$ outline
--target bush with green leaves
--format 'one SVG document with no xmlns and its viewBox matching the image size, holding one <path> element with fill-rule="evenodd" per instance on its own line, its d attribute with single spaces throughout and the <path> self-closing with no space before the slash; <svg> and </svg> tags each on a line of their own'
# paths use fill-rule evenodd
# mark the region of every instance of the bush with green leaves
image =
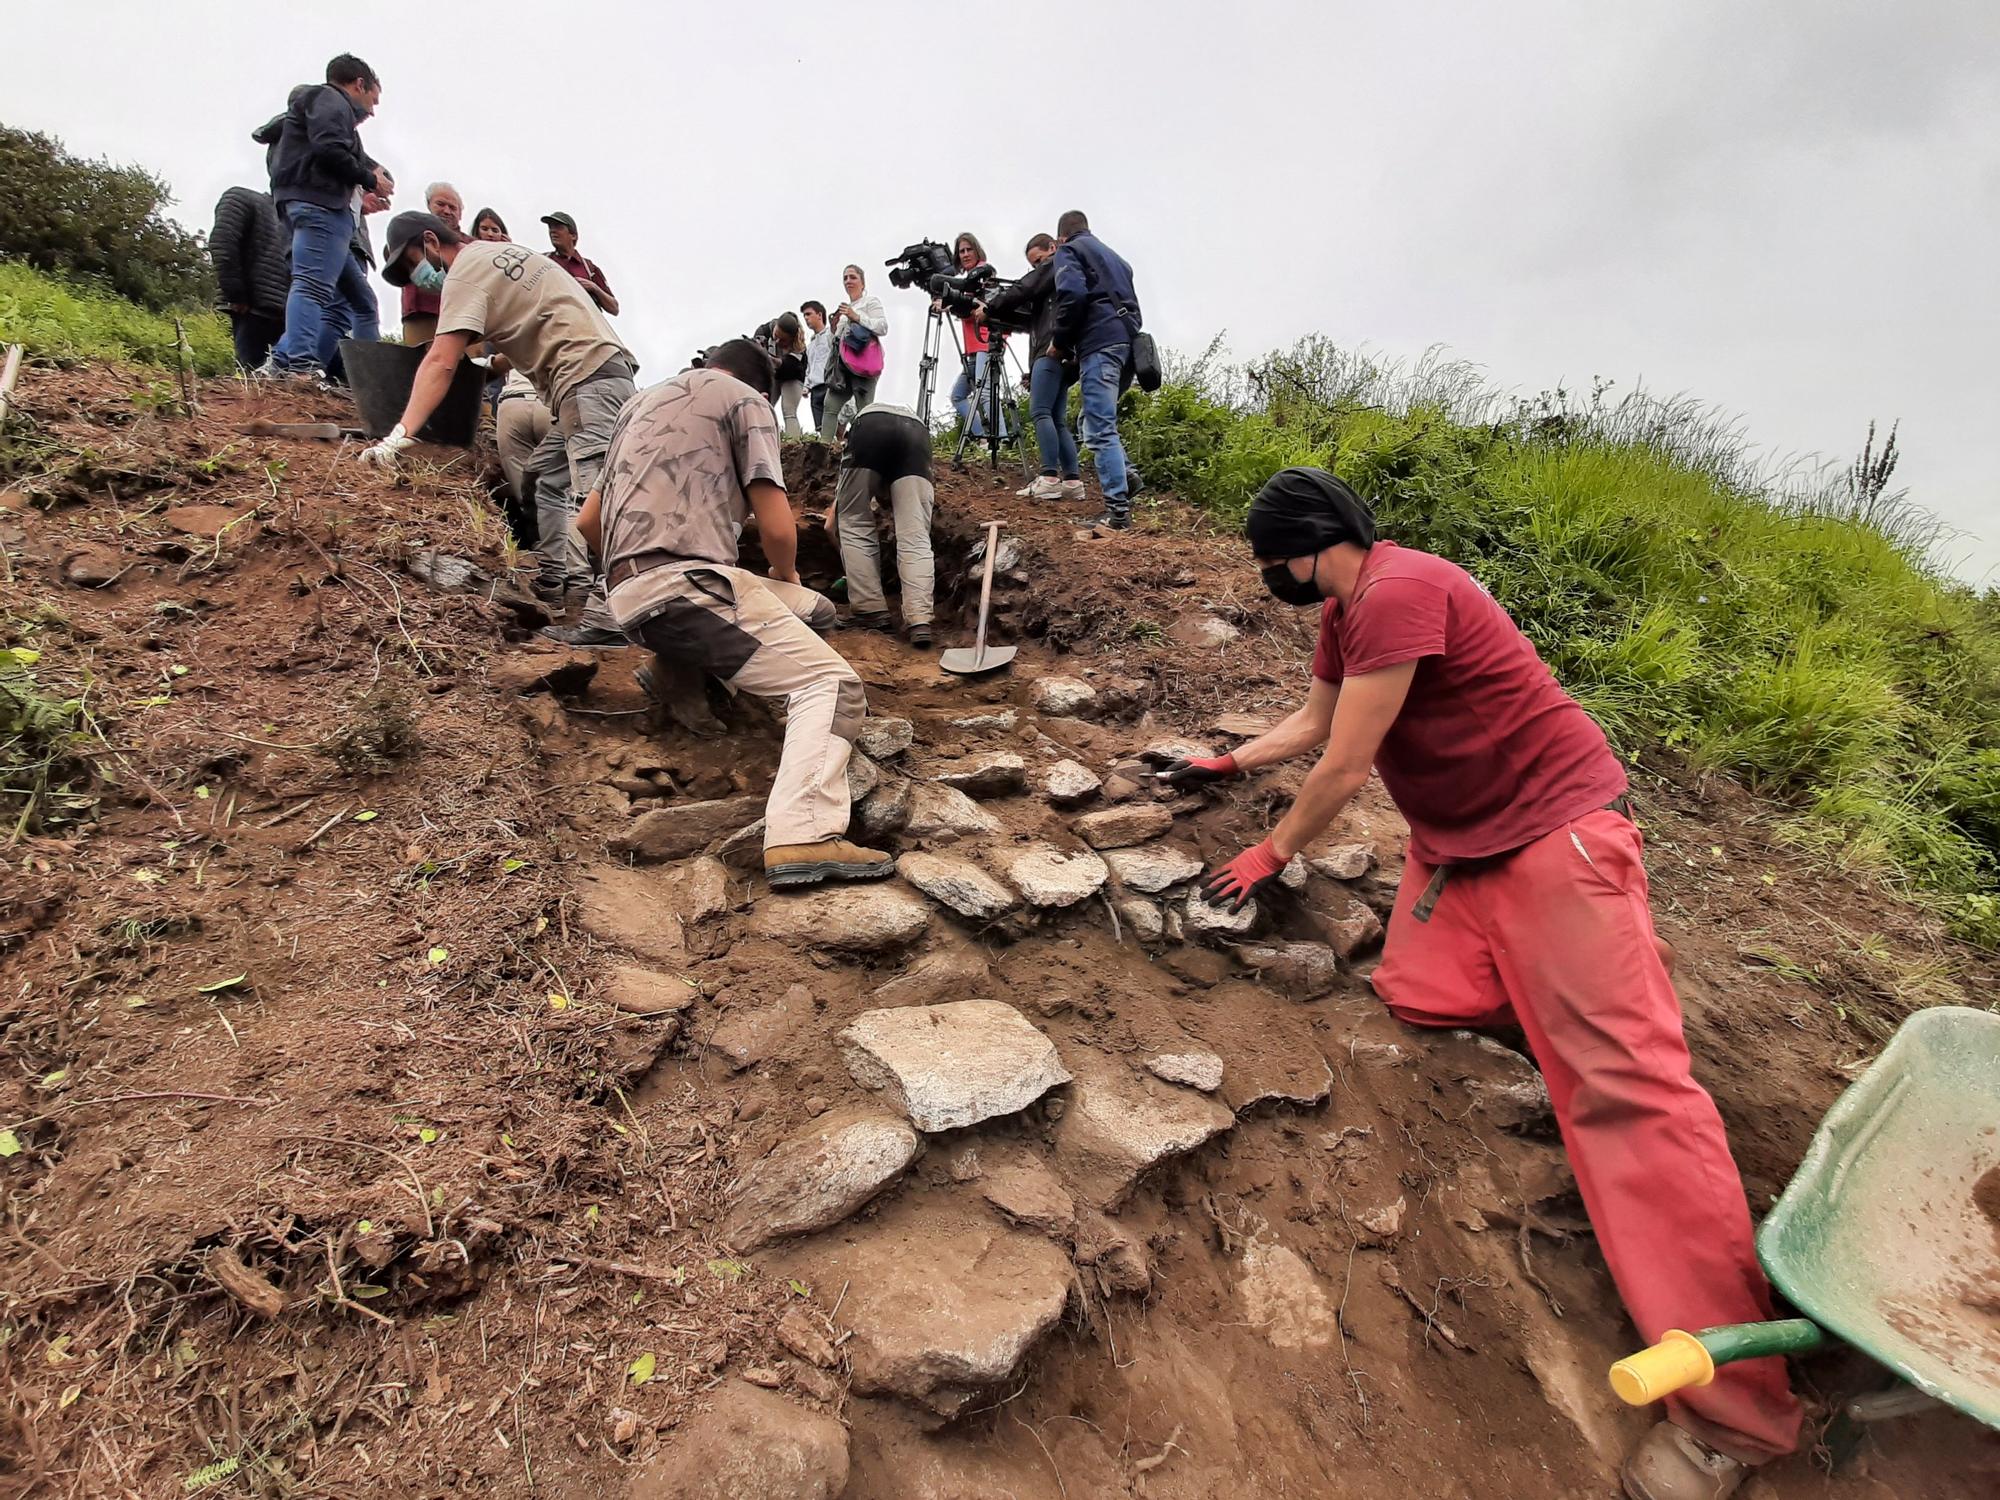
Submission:
<svg viewBox="0 0 2000 1500">
<path fill-rule="evenodd" d="M 32 357 L 62 366 L 101 360 L 130 361 L 172 369 L 177 367 L 175 316 L 150 311 L 121 297 L 68 282 L 18 263 L 0 263 L 0 345 L 21 342 Z M 214 312 L 196 311 L 179 314 L 196 373 L 225 376 L 236 369 L 227 321 Z"/>
<path fill-rule="evenodd" d="M 1847 468 L 1759 472 L 1738 423 L 1686 399 L 1549 392 L 1530 402 L 1493 394 L 1473 368 L 1433 357 L 1400 369 L 1313 339 L 1240 368 L 1221 364 L 1213 347 L 1155 394 L 1127 393 L 1120 433 L 1150 488 L 1176 493 L 1232 528 L 1269 474 L 1290 464 L 1334 470 L 1374 504 L 1384 535 L 1461 562 L 1508 608 L 1562 680 L 1629 755 L 1664 742 L 1698 768 L 1726 773 L 1797 808 L 1787 833 L 1855 865 L 1895 872 L 1930 892 L 1968 938 L 2000 943 L 1993 898 L 2000 859 L 2000 601 L 1950 580 L 1932 559 L 1937 523 L 1889 486 L 1895 434 Z"/>
<path fill-rule="evenodd" d="M 212 307 L 218 291 L 202 238 L 167 218 L 163 210 L 174 201 L 164 181 L 142 168 L 73 156 L 53 137 L 0 125 L 0 259 L 18 260 L 38 269 L 103 287 L 154 311 Z"/>
</svg>

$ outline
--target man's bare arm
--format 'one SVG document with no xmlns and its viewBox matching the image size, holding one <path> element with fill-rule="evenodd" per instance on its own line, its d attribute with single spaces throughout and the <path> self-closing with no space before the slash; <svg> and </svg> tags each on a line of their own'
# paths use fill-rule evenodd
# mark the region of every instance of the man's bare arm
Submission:
<svg viewBox="0 0 2000 1500">
<path fill-rule="evenodd" d="M 1232 752 L 1237 768 L 1245 772 L 1293 759 L 1326 744 L 1336 716 L 1336 704 L 1340 695 L 1340 685 L 1314 677 L 1305 703 L 1269 731 Z"/>
<path fill-rule="evenodd" d="M 576 518 L 576 525 L 594 561 L 602 561 L 601 510 L 601 491 L 593 489 L 588 495 Z"/>
<path fill-rule="evenodd" d="M 432 339 L 417 372 L 400 424 L 406 435 L 415 436 L 445 398 L 472 335 L 460 331 L 451 333 L 439 333 Z"/>
<path fill-rule="evenodd" d="M 1325 753 L 1306 779 L 1296 800 L 1273 832 L 1270 841 L 1278 856 L 1286 861 L 1320 834 L 1366 782 L 1382 741 L 1403 707 L 1418 663 L 1414 660 L 1346 679 L 1340 688 L 1338 710 L 1333 715 Z"/>
<path fill-rule="evenodd" d="M 797 536 L 796 525 L 785 490 L 772 480 L 759 479 L 749 482 L 747 492 L 753 514 L 757 522 L 760 541 L 773 579 L 794 584 L 800 583 L 797 568 Z"/>
</svg>

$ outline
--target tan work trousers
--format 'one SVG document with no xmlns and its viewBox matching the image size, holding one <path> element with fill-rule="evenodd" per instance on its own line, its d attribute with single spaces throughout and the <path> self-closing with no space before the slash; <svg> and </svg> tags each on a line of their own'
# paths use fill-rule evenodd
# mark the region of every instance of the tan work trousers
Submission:
<svg viewBox="0 0 2000 1500">
<path fill-rule="evenodd" d="M 547 436 L 551 423 L 549 410 L 537 395 L 523 394 L 503 397 L 496 409 L 496 438 L 500 461 L 517 504 L 528 506 L 534 498 L 528 468 L 530 457 Z"/>
<path fill-rule="evenodd" d="M 609 605 L 619 627 L 673 665 L 695 666 L 719 679 L 731 690 L 785 699 L 787 716 L 783 749 L 767 805 L 764 847 L 814 843 L 843 836 L 851 813 L 846 774 L 853 739 L 866 713 L 865 691 L 857 672 L 811 628 L 828 629 L 837 618 L 833 604 L 817 592 L 734 568 L 704 562 L 651 570 L 622 581 L 610 592 Z"/>
<path fill-rule="evenodd" d="M 834 516 L 838 546 L 847 580 L 849 603 L 858 614 L 884 614 L 888 608 L 882 580 L 876 506 L 879 500 L 893 518 L 903 626 L 929 624 L 933 619 L 935 566 L 931 532 L 936 493 L 930 479 L 912 475 L 884 484 L 881 475 L 870 469 L 844 466 L 837 483 Z"/>
</svg>

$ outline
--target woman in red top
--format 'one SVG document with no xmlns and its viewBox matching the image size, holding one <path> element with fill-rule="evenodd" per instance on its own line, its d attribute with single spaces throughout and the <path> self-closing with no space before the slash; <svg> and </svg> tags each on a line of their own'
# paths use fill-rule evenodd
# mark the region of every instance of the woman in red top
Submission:
<svg viewBox="0 0 2000 1500">
<path fill-rule="evenodd" d="M 983 388 L 988 358 L 1004 358 L 1004 335 L 995 349 L 987 326 L 975 317 L 961 318 L 963 359 L 961 370 L 950 393 L 950 399 L 962 426 L 970 419 L 972 437 L 985 436 L 981 409 L 974 404 Z M 963 232 L 954 241 L 954 258 L 958 275 L 964 275 L 988 263 L 980 242 L 971 232 Z M 1010 435 L 1004 407 L 1001 413 L 1002 438 Z M 942 310 L 942 299 L 934 299 L 933 307 Z"/>
<path fill-rule="evenodd" d="M 1325 748 L 1294 803 L 1269 836 L 1210 878 L 1208 899 L 1242 906 L 1323 830 L 1376 770 L 1411 828 L 1408 859 L 1373 985 L 1394 1015 L 1415 1026 L 1522 1026 L 1542 1071 L 1591 1222 L 1627 1308 L 1643 1336 L 1771 1317 L 1770 1291 L 1754 1256 L 1748 1207 L 1714 1102 L 1692 1078 L 1678 1003 L 1651 920 L 1640 836 L 1625 807 L 1626 775 L 1595 721 L 1564 691 L 1508 615 L 1467 572 L 1447 560 L 1376 539 L 1369 509 L 1343 482 L 1319 469 L 1288 469 L 1272 477 L 1251 506 L 1245 531 L 1270 593 L 1288 603 L 1321 608 L 1321 629 L 1307 702 L 1277 726 L 1229 756 L 1169 763 L 1160 778 L 1187 789 Z M 1628 1459 L 1623 1482 L 1637 1500 L 1726 1497 L 1754 1464 L 1795 1449 L 1801 1416 L 1779 1358 L 1725 1365 L 1710 1384 L 1668 1401 L 1669 1415 Z"/>
</svg>

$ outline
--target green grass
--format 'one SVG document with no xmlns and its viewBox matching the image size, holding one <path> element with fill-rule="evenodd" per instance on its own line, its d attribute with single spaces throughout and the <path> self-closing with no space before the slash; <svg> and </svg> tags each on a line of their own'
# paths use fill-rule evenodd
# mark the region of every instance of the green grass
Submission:
<svg viewBox="0 0 2000 1500">
<path fill-rule="evenodd" d="M 96 360 L 117 360 L 174 368 L 176 335 L 173 315 L 150 312 L 122 298 L 72 283 L 16 262 L 0 263 L 0 344 L 22 343 L 30 354 L 55 363 L 72 364 Z M 213 376 L 230 374 L 235 367 L 227 319 L 208 310 L 180 314 L 198 373 Z"/>
<path fill-rule="evenodd" d="M 1701 769 L 1725 773 L 1794 807 L 1788 834 L 1848 864 L 1893 874 L 1929 896 L 1965 937 L 2000 947 L 2000 598 L 1952 582 L 1932 561 L 1937 524 L 1885 484 L 1894 461 L 1872 452 L 1851 468 L 1759 472 L 1737 423 L 1689 400 L 1551 392 L 1529 403 L 1496 396 L 1469 367 L 1432 358 L 1409 368 L 1378 365 L 1313 338 L 1241 369 L 1220 364 L 1213 348 L 1152 397 L 1130 392 L 1120 430 L 1149 488 L 1174 492 L 1233 527 L 1264 478 L 1290 464 L 1335 470 L 1375 505 L 1384 535 L 1460 561 L 1510 610 L 1560 677 L 1628 755 L 1664 742 Z"/>
</svg>

